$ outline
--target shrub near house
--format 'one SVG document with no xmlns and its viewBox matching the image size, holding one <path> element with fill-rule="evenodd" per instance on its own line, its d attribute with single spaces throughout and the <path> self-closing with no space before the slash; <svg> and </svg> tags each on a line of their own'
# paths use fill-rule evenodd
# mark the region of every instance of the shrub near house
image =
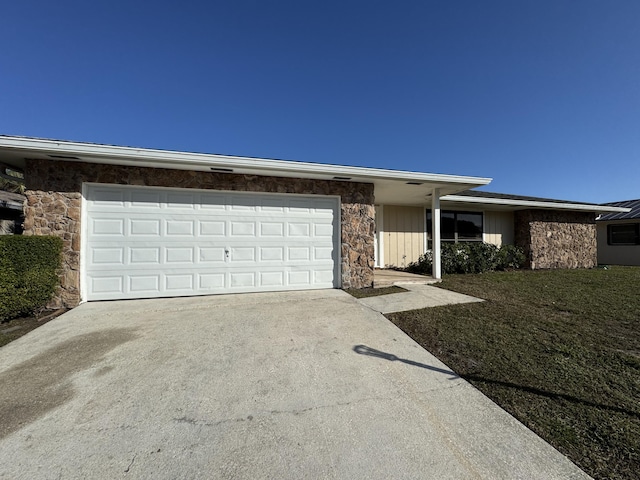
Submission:
<svg viewBox="0 0 640 480">
<path fill-rule="evenodd" d="M 447 274 L 460 273 L 479 273 L 497 270 L 505 270 L 521 268 L 526 260 L 522 248 L 512 245 L 505 245 L 498 247 L 492 244 L 472 242 L 464 243 L 449 243 L 443 242 L 441 248 L 442 271 Z M 407 268 L 409 272 L 429 275 L 432 271 L 432 253 L 429 249 L 425 254 L 421 255 L 418 261 L 410 264 Z"/>
<path fill-rule="evenodd" d="M 20 316 L 31 314 L 44 307 L 52 297 L 59 283 L 58 273 L 61 266 L 62 241 L 59 237 L 39 236 L 5 236 L 0 238 L 0 321 L 4 321 Z"/>
</svg>

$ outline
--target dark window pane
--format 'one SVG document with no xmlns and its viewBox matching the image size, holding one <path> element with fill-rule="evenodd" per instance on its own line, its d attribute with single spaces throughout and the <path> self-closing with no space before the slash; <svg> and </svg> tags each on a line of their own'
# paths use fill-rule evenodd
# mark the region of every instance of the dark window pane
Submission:
<svg viewBox="0 0 640 480">
<path fill-rule="evenodd" d="M 453 212 L 443 211 L 441 214 L 441 240 L 455 240 L 455 213 Z"/>
<path fill-rule="evenodd" d="M 483 226 L 483 218 L 482 213 L 447 211 L 441 211 L 441 241 L 452 241 L 463 240 L 465 241 L 482 240 Z M 427 211 L 426 215 L 428 240 L 431 240 L 432 236 L 431 211 Z"/>
<path fill-rule="evenodd" d="M 455 213 L 447 211 L 441 211 L 441 240 L 454 240 L 455 226 Z M 430 211 L 428 211 L 426 216 L 427 220 L 427 229 L 428 239 L 432 239 L 432 215 Z"/>
<path fill-rule="evenodd" d="M 640 244 L 639 228 L 640 224 L 621 224 L 617 225 L 608 225 L 608 236 L 610 245 L 633 245 Z"/>
<path fill-rule="evenodd" d="M 482 213 L 457 213 L 457 220 L 458 240 L 482 240 L 483 227 L 482 222 Z"/>
</svg>

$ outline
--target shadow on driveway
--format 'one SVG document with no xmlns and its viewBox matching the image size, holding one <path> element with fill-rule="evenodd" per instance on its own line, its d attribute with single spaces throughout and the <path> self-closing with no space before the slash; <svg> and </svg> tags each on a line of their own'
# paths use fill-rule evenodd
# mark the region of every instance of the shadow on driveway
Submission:
<svg viewBox="0 0 640 480">
<path fill-rule="evenodd" d="M 443 369 L 429 365 L 398 357 L 396 355 L 374 349 L 365 345 L 357 345 L 353 347 L 353 351 L 359 354 L 371 356 L 384 359 L 390 361 L 398 361 L 410 365 L 415 366 L 436 372 L 451 375 L 451 379 L 461 378 L 456 373 L 450 370 Z"/>
</svg>

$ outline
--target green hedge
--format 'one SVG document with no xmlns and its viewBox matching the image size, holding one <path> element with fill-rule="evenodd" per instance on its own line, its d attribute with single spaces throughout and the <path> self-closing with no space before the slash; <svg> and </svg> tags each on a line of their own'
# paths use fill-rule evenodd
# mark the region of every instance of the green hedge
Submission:
<svg viewBox="0 0 640 480">
<path fill-rule="evenodd" d="M 504 270 L 521 268 L 525 260 L 523 250 L 519 247 L 511 245 L 504 245 L 500 247 L 490 244 L 477 242 L 455 243 L 442 242 L 441 249 L 442 272 L 447 274 L 458 273 L 479 273 L 496 270 Z M 432 253 L 429 249 L 425 254 L 421 255 L 418 261 L 408 265 L 407 270 L 412 273 L 432 274 Z"/>
<path fill-rule="evenodd" d="M 61 265 L 62 240 L 58 237 L 44 236 L 25 236 L 14 235 L 10 236 L 0 236 L 0 322 L 20 316 L 29 315 L 44 307 L 52 297 L 59 283 L 58 275 Z"/>
</svg>

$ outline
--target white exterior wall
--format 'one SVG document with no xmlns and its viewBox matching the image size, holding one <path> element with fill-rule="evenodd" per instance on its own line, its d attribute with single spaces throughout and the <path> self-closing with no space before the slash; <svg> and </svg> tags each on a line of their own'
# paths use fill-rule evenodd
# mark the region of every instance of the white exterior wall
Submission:
<svg viewBox="0 0 640 480">
<path fill-rule="evenodd" d="M 630 220 L 620 220 L 605 222 L 597 222 L 597 252 L 598 264 L 603 265 L 611 264 L 612 265 L 623 265 L 640 266 L 640 245 L 608 245 L 607 232 L 607 225 L 614 224 L 640 223 L 640 219 L 632 219 Z"/>
</svg>

